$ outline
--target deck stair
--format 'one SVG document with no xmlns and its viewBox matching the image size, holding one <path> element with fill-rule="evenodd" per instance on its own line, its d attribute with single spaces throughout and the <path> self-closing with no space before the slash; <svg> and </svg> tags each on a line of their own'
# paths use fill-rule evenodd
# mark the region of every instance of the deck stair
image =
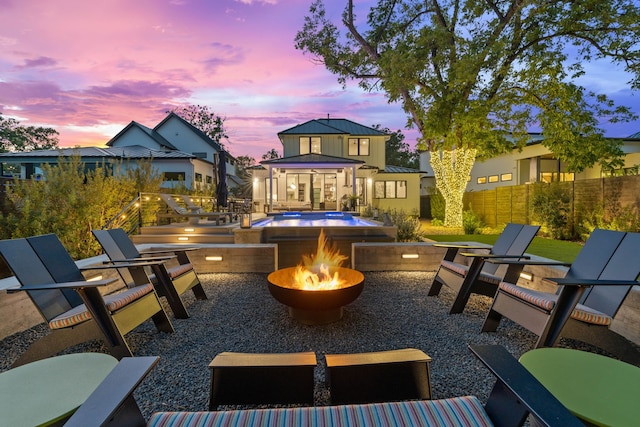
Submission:
<svg viewBox="0 0 640 427">
<path fill-rule="evenodd" d="M 175 223 L 170 225 L 164 226 L 142 227 L 139 234 L 130 236 L 135 244 L 151 244 L 155 243 L 160 244 L 174 243 L 179 244 L 234 244 L 234 235 L 233 230 L 238 227 L 238 223 L 225 226 L 197 225 L 182 223 L 179 224 Z"/>
</svg>

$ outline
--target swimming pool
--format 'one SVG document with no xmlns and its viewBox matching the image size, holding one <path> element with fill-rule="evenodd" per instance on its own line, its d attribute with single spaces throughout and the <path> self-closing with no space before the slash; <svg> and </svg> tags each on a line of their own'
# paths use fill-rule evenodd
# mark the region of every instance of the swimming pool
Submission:
<svg viewBox="0 0 640 427">
<path fill-rule="evenodd" d="M 378 222 L 366 220 L 346 212 L 322 212 L 318 213 L 308 212 L 287 212 L 273 215 L 257 221 L 252 226 L 273 227 L 330 227 L 379 226 Z"/>
<path fill-rule="evenodd" d="M 377 221 L 361 218 L 348 212 L 286 212 L 272 215 L 253 223 L 252 227 L 262 227 L 262 234 L 261 241 L 265 243 L 278 243 L 278 268 L 284 268 L 298 265 L 301 261 L 303 254 L 310 254 L 316 251 L 318 238 L 321 230 L 323 230 L 329 245 L 339 250 L 341 254 L 348 256 L 343 266 L 347 267 L 351 264 L 352 242 L 391 242 L 396 241 L 397 233 L 397 226 L 386 226 Z"/>
</svg>

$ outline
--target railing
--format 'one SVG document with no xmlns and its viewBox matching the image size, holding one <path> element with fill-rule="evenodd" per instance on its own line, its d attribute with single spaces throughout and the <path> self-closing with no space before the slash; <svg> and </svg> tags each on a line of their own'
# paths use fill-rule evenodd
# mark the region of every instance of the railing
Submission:
<svg viewBox="0 0 640 427">
<path fill-rule="evenodd" d="M 169 215 L 163 216 L 163 214 L 173 214 L 172 210 L 162 199 L 158 193 L 140 193 L 139 196 L 130 202 L 113 218 L 103 225 L 102 229 L 122 228 L 130 234 L 138 233 L 141 227 L 161 225 L 160 220 L 169 223 L 180 219 L 174 215 Z M 184 195 L 170 194 L 179 205 L 183 207 L 187 207 L 187 203 L 183 198 L 187 197 L 191 205 L 201 206 L 204 212 L 216 211 L 215 198 L 210 196 Z M 230 199 L 228 210 L 238 212 L 248 212 L 252 209 L 250 200 L 246 199 L 235 200 Z"/>
</svg>

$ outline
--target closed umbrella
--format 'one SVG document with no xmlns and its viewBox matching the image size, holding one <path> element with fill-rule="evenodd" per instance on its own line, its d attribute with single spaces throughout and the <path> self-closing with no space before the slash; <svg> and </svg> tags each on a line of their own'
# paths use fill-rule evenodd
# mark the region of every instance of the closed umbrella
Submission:
<svg viewBox="0 0 640 427">
<path fill-rule="evenodd" d="M 228 203 L 227 204 L 228 193 L 227 184 L 226 161 L 226 151 L 220 151 L 218 155 L 218 182 L 216 192 L 217 206 L 227 207 Z"/>
</svg>

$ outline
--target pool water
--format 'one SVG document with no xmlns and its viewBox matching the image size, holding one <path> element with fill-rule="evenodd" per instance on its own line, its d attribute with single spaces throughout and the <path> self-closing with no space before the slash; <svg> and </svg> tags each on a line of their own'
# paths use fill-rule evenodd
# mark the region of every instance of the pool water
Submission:
<svg viewBox="0 0 640 427">
<path fill-rule="evenodd" d="M 379 226 L 378 223 L 355 217 L 349 213 L 335 212 L 310 213 L 294 212 L 286 212 L 288 213 L 277 214 L 261 220 L 254 222 L 252 226 L 271 227 L 338 227 L 361 226 Z"/>
</svg>

